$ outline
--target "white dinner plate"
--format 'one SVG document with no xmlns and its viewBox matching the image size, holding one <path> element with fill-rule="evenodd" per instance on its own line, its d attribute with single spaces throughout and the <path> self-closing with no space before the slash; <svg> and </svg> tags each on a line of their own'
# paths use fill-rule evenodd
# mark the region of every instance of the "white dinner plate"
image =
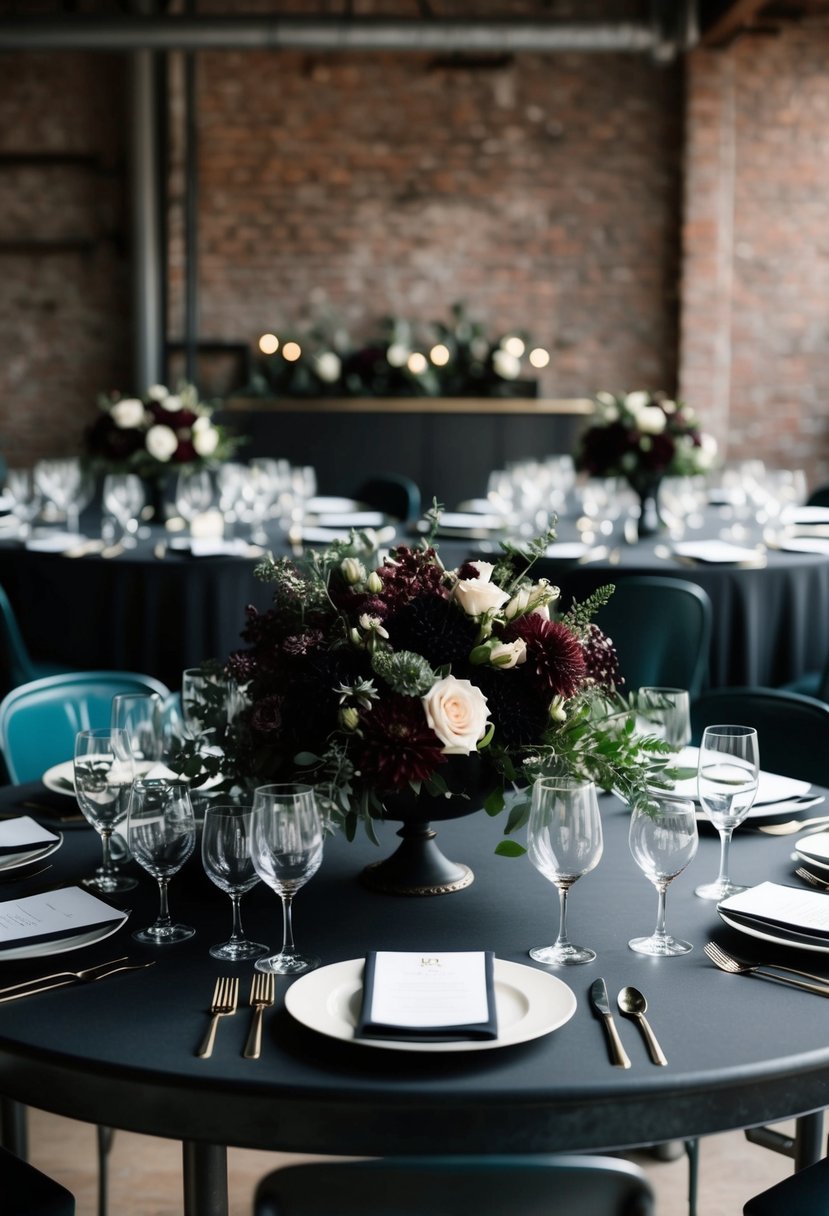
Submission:
<svg viewBox="0 0 829 1216">
<path fill-rule="evenodd" d="M 285 997 L 285 1006 L 294 1018 L 307 1027 L 327 1036 L 368 1047 L 417 1052 L 450 1052 L 487 1050 L 525 1042 L 546 1035 L 566 1023 L 573 1015 L 577 1006 L 576 997 L 568 986 L 555 976 L 532 967 L 498 959 L 494 959 L 494 981 L 498 1028 L 498 1039 L 443 1042 L 418 1042 L 357 1038 L 355 1032 L 360 1012 L 364 958 L 357 958 L 329 965 L 301 976 L 289 987 Z"/>
<path fill-rule="evenodd" d="M 4 872 L 27 866 L 40 861 L 50 856 L 62 846 L 64 836 L 59 832 L 56 840 L 48 842 L 38 849 L 23 850 L 14 853 L 4 854 L 0 859 L 0 872 Z"/>
<path fill-rule="evenodd" d="M 824 841 L 829 843 L 829 833 L 821 832 L 802 837 L 794 842 L 794 850 L 807 865 L 829 873 L 829 850 L 824 857 L 816 857 L 811 850 L 815 847 L 816 841 L 819 848 Z"/>
<path fill-rule="evenodd" d="M 769 943 L 799 950 L 806 950 L 821 953 L 829 953 L 829 941 L 825 946 L 803 942 L 795 942 L 789 938 L 777 935 L 770 931 L 739 923 L 718 907 L 717 912 L 724 923 L 736 931 Z"/>
<path fill-rule="evenodd" d="M 53 792 L 69 796 L 74 798 L 74 762 L 71 760 L 52 766 L 44 772 L 41 779 L 46 787 Z"/>
<path fill-rule="evenodd" d="M 117 923 L 101 926 L 55 941 L 47 941 L 4 949 L 0 949 L 0 963 L 6 960 L 15 960 L 44 957 L 67 952 L 96 943 L 112 935 L 122 928 L 129 916 L 127 911 Z"/>
</svg>

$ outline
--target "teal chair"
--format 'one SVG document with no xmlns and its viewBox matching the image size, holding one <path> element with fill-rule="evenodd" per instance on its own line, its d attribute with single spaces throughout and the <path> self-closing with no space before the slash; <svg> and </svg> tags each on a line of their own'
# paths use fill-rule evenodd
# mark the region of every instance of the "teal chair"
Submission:
<svg viewBox="0 0 829 1216">
<path fill-rule="evenodd" d="M 713 613 L 710 598 L 703 588 L 688 580 L 662 576 L 631 575 L 619 578 L 610 601 L 596 613 L 595 622 L 616 645 L 626 692 L 645 686 L 686 688 L 692 698 L 700 693 L 708 678 Z"/>
<path fill-rule="evenodd" d="M 363 482 L 354 496 L 358 500 L 406 524 L 412 524 L 421 516 L 421 496 L 419 488 L 413 480 L 405 475 L 389 473 L 370 478 Z"/>
<path fill-rule="evenodd" d="M 822 1216 L 829 1211 L 829 1159 L 825 1158 L 815 1164 L 799 1171 L 749 1200 L 743 1208 L 743 1216 L 790 1216 Z"/>
<path fill-rule="evenodd" d="M 169 695 L 168 687 L 153 677 L 136 673 L 113 671 L 81 671 L 60 674 L 29 682 L 12 689 L 0 702 L 0 747 L 11 782 L 16 784 L 39 779 L 47 768 L 73 758 L 75 735 L 82 730 L 109 726 L 112 697 L 118 693 L 155 692 L 165 698 Z"/>
<path fill-rule="evenodd" d="M 5 591 L 0 586 L 0 695 L 22 683 L 70 670 L 66 666 L 50 665 L 34 661 L 31 657 L 21 632 L 16 615 Z"/>
<path fill-rule="evenodd" d="M 643 1171 L 628 1161 L 594 1156 L 558 1155 L 504 1156 L 494 1154 L 480 1157 L 424 1157 L 309 1163 L 278 1169 L 259 1182 L 254 1199 L 254 1216 L 450 1216 L 479 1212 L 488 1216 L 649 1216 L 655 1211 L 653 1191 Z"/>
<path fill-rule="evenodd" d="M 822 670 L 808 672 L 794 680 L 781 686 L 783 690 L 811 697 L 829 703 L 829 652 Z"/>
<path fill-rule="evenodd" d="M 705 726 L 717 724 L 738 724 L 753 727 L 758 731 L 760 762 L 764 770 L 809 781 L 824 786 L 829 786 L 829 706 L 816 699 L 785 690 L 759 687 L 731 687 L 707 691 L 691 702 L 692 741 L 699 744 Z"/>
<path fill-rule="evenodd" d="M 0 1211 L 5 1216 L 74 1216 L 76 1205 L 74 1196 L 62 1186 L 22 1159 L 0 1147 Z"/>
</svg>

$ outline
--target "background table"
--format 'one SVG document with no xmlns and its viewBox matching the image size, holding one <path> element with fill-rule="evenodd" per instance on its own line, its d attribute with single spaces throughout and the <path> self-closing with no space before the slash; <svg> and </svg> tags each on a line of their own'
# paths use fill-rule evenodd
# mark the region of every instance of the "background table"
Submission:
<svg viewBox="0 0 829 1216">
<path fill-rule="evenodd" d="M 251 965 L 221 966 L 207 956 L 208 944 L 227 938 L 230 901 L 207 881 L 195 856 L 170 885 L 173 915 L 198 927 L 195 939 L 167 950 L 136 947 L 123 931 L 99 945 L 48 960 L 0 964 L 0 984 L 67 965 L 94 963 L 126 953 L 159 960 L 151 969 L 0 1005 L 0 1090 L 14 1098 L 72 1117 L 184 1140 L 188 1215 L 222 1214 L 220 1178 L 223 1145 L 338 1154 L 501 1152 L 616 1149 L 764 1123 L 821 1109 L 829 1092 L 829 1051 L 822 998 L 751 978 L 721 974 L 701 950 L 709 936 L 746 954 L 772 959 L 776 951 L 723 927 L 713 906 L 693 896 L 693 886 L 717 872 L 718 841 L 706 834 L 697 859 L 668 891 L 668 927 L 693 941 L 695 952 L 683 958 L 653 959 L 630 952 L 626 940 L 654 928 L 657 895 L 629 856 L 626 812 L 610 797 L 602 798 L 606 850 L 598 868 L 576 885 L 570 898 L 571 937 L 598 950 L 596 963 L 557 971 L 578 998 L 575 1016 L 556 1032 L 520 1046 L 462 1054 L 416 1055 L 334 1041 L 296 1024 L 281 1006 L 288 980 L 277 981 L 277 1007 L 266 1015 L 263 1055 L 258 1062 L 240 1058 L 251 1015 L 246 1008 L 221 1023 L 212 1059 L 195 1059 L 216 974 L 238 972 L 246 1001 Z M 556 891 L 526 861 L 493 856 L 502 824 L 478 814 L 439 825 L 439 838 L 448 857 L 471 864 L 477 878 L 468 889 L 444 897 L 401 898 L 369 892 L 356 881 L 361 866 L 379 855 L 367 841 L 329 840 L 322 869 L 295 900 L 295 928 L 299 946 L 316 950 L 325 963 L 363 956 L 368 948 L 441 950 L 491 948 L 499 958 L 529 964 L 527 948 L 553 940 L 557 923 Z M 617 1019 L 634 1067 L 626 1071 L 610 1066 L 603 1029 L 588 1007 L 587 992 L 597 975 L 605 976 L 612 997 L 630 982 L 645 991 L 650 1018 L 670 1063 L 665 1069 L 651 1065 L 635 1025 Z M 792 881 L 791 839 L 765 837 L 742 828 L 735 835 L 731 861 L 735 879 Z M 55 859 L 54 878 L 75 879 L 98 864 L 99 841 L 86 829 L 69 831 Z M 247 931 L 276 946 L 281 923 L 276 896 L 258 887 L 243 902 Z M 145 876 L 138 890 L 127 895 L 131 927 L 146 923 L 156 912 L 155 887 Z M 829 955 L 780 950 L 778 958 L 829 976 Z M 1 810 L 43 791 L 22 786 L 0 794 Z M 383 826 L 383 853 L 396 844 L 393 825 Z M 0 896 L 23 895 L 26 884 L 2 884 Z"/>
</svg>

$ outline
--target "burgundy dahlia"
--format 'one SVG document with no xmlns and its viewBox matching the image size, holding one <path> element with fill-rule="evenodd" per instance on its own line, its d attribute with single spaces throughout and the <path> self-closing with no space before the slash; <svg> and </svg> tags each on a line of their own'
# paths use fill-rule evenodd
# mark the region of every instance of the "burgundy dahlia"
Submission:
<svg viewBox="0 0 829 1216">
<path fill-rule="evenodd" d="M 529 613 L 515 620 L 504 631 L 505 640 L 511 641 L 522 637 L 527 647 L 526 669 L 533 673 L 534 681 L 552 696 L 572 697 L 584 683 L 587 673 L 585 658 L 580 640 L 563 623 L 548 620 L 537 613 Z"/>
<path fill-rule="evenodd" d="M 624 683 L 619 670 L 619 658 L 613 641 L 594 623 L 589 623 L 582 644 L 587 671 L 587 679 L 597 685 L 608 688 L 619 687 Z"/>
<path fill-rule="evenodd" d="M 413 598 L 429 594 L 446 598 L 448 593 L 443 584 L 443 571 L 437 563 L 435 549 L 414 550 L 406 546 L 401 546 L 391 552 L 391 562 L 384 563 L 377 572 L 384 585 L 382 594 L 392 610 L 398 608 Z"/>
<path fill-rule="evenodd" d="M 361 716 L 362 745 L 358 765 L 363 781 L 381 790 L 401 790 L 411 782 L 427 780 L 441 763 L 445 763 L 440 741 L 428 725 L 419 698 L 394 695 L 373 704 L 371 709 Z"/>
</svg>

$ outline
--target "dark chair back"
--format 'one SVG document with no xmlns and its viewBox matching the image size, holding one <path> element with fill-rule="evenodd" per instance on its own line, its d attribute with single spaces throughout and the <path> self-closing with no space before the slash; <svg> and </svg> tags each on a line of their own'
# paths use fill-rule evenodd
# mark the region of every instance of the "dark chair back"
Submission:
<svg viewBox="0 0 829 1216">
<path fill-rule="evenodd" d="M 4 589 L 0 586 L 0 690 L 5 691 L 23 683 L 34 679 L 37 675 L 21 632 L 15 613 Z"/>
<path fill-rule="evenodd" d="M 354 1162 L 312 1163 L 288 1167 L 271 1173 L 260 1182 L 254 1199 L 254 1216 L 457 1216 L 461 1213 L 481 1212 L 488 1216 L 611 1216 L 650 1216 L 654 1211 L 653 1192 L 643 1172 L 630 1162 L 602 1157 L 541 1155 L 510 1157 L 493 1155 L 484 1157 L 396 1158 Z"/>
<path fill-rule="evenodd" d="M 421 495 L 417 484 L 409 477 L 399 474 L 389 473 L 366 480 L 356 492 L 355 497 L 360 501 L 405 523 L 414 523 L 421 515 Z"/>
<path fill-rule="evenodd" d="M 815 488 L 809 495 L 807 499 L 807 505 L 814 506 L 829 506 L 829 483 L 825 483 Z"/>
<path fill-rule="evenodd" d="M 815 699 L 783 690 L 757 687 L 734 687 L 708 691 L 691 703 L 692 742 L 699 744 L 705 726 L 717 724 L 737 724 L 755 728 L 758 733 L 760 764 L 764 770 L 829 786 L 829 706 Z"/>
<path fill-rule="evenodd" d="M 62 1186 L 25 1161 L 0 1147 L 0 1210 L 4 1216 L 74 1216 L 76 1205 L 74 1196 Z"/>
<path fill-rule="evenodd" d="M 748 1201 L 743 1208 L 743 1216 L 821 1216 L 829 1210 L 829 1159 L 824 1158 L 816 1164 L 800 1170 Z"/>
<path fill-rule="evenodd" d="M 663 576 L 631 576 L 618 579 L 615 591 L 609 602 L 596 613 L 595 622 L 614 642 L 620 659 L 620 674 L 624 679 L 626 692 L 645 686 L 666 686 L 687 689 L 693 699 L 707 683 L 708 675 L 713 613 L 710 598 L 704 589 L 691 581 Z"/>
<path fill-rule="evenodd" d="M 12 690 L 0 702 L 0 746 L 11 782 L 17 784 L 38 779 L 46 769 L 73 757 L 75 736 L 81 730 L 109 727 L 112 697 L 118 693 L 155 692 L 165 698 L 170 694 L 165 685 L 153 677 L 137 673 L 110 671 L 81 671 L 57 675 L 29 682 Z"/>
</svg>

